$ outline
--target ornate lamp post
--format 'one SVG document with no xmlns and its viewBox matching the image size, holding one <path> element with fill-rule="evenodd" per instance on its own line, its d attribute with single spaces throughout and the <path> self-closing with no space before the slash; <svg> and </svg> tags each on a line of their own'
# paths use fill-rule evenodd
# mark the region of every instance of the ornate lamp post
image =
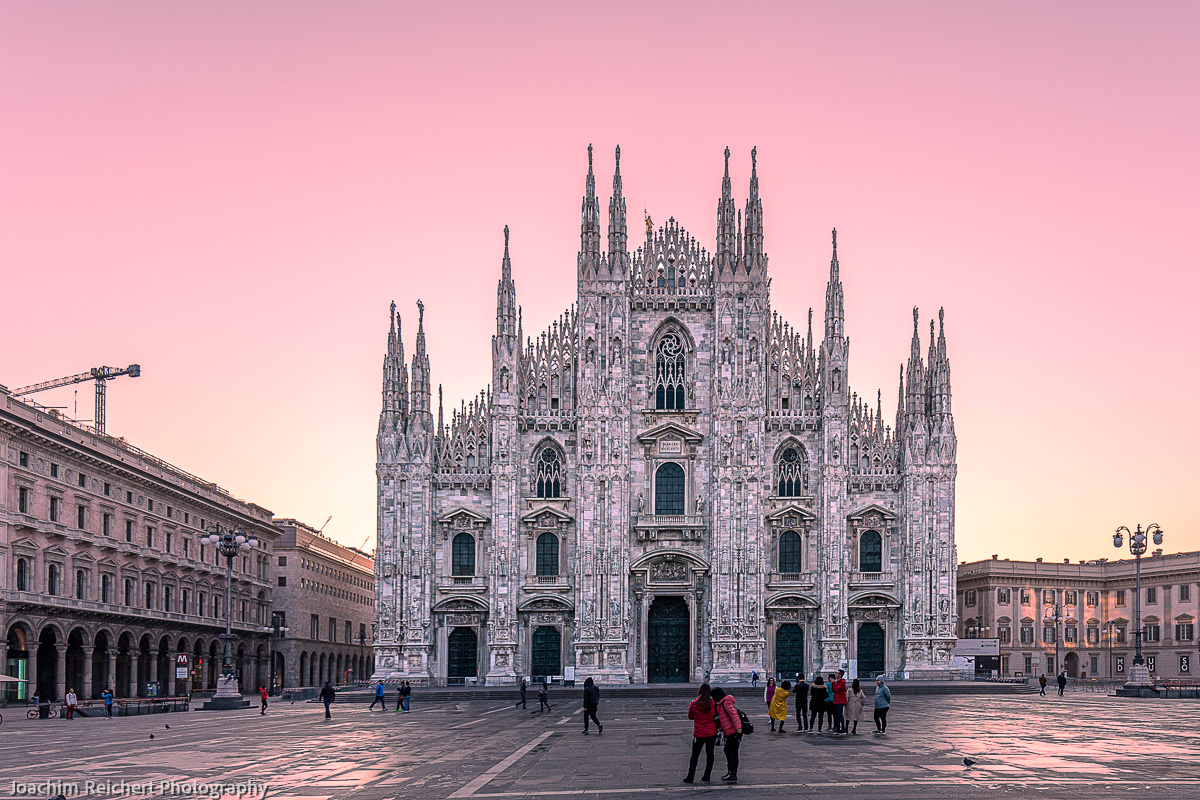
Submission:
<svg viewBox="0 0 1200 800">
<path fill-rule="evenodd" d="M 276 656 L 279 649 L 278 642 L 289 629 L 283 623 L 281 612 L 272 612 L 272 625 L 261 628 L 262 632 L 271 634 L 269 659 L 270 659 L 268 694 L 273 696 L 282 692 L 283 676 L 276 671 Z"/>
<path fill-rule="evenodd" d="M 243 699 L 238 688 L 233 661 L 233 642 L 237 638 L 232 632 L 232 574 L 233 560 L 244 549 L 252 549 L 258 547 L 258 539 L 248 536 L 238 528 L 226 528 L 215 522 L 208 529 L 208 534 L 200 539 L 201 544 L 215 545 L 220 555 L 224 556 L 227 562 L 226 587 L 226 632 L 219 637 L 224 643 L 224 654 L 222 674 L 218 681 L 216 692 L 212 700 L 205 704 L 205 708 L 239 708 L 249 706 L 249 701 Z"/>
<path fill-rule="evenodd" d="M 1045 616 L 1043 620 L 1045 624 L 1053 623 L 1054 627 L 1055 651 L 1055 676 L 1063 670 L 1060 659 L 1060 644 L 1061 636 L 1060 623 L 1064 620 L 1063 607 L 1062 590 L 1053 590 L 1055 593 L 1055 600 L 1053 604 L 1053 613 Z"/>
<path fill-rule="evenodd" d="M 1136 570 L 1136 589 L 1134 609 L 1135 621 L 1135 655 L 1129 678 L 1124 688 L 1137 687 L 1136 692 L 1140 697 L 1142 687 L 1151 685 L 1149 671 L 1145 666 L 1142 650 L 1142 638 L 1141 599 L 1142 595 L 1140 561 L 1151 539 L 1155 545 L 1161 545 L 1163 541 L 1163 531 L 1157 523 L 1152 523 L 1143 531 L 1140 523 L 1133 532 L 1125 526 L 1119 526 L 1113 536 L 1113 544 L 1116 549 L 1122 547 L 1124 535 L 1129 535 L 1129 550 L 1135 558 Z"/>
</svg>

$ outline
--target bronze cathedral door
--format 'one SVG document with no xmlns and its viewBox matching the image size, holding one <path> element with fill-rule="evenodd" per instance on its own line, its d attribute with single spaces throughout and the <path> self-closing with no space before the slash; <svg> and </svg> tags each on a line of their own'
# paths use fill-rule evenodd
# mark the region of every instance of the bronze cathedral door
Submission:
<svg viewBox="0 0 1200 800">
<path fill-rule="evenodd" d="M 686 601 L 681 597 L 657 597 L 652 604 L 648 614 L 647 637 L 647 682 L 685 682 L 689 680 L 690 653 L 689 642 L 690 638 L 689 611 Z"/>
</svg>

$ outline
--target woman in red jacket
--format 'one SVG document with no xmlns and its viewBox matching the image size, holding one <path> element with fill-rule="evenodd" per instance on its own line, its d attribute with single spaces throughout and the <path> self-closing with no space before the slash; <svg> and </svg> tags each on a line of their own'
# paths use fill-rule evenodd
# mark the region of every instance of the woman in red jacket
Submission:
<svg viewBox="0 0 1200 800">
<path fill-rule="evenodd" d="M 727 761 L 727 773 L 721 780 L 728 782 L 737 782 L 737 774 L 739 763 L 739 751 L 742 734 L 742 724 L 732 696 L 727 694 L 724 690 L 718 687 L 712 691 L 712 697 L 716 705 L 718 727 L 725 735 L 725 742 L 724 751 Z"/>
<path fill-rule="evenodd" d="M 709 781 L 714 760 L 714 747 L 717 733 L 716 716 L 716 705 L 713 700 L 709 683 L 700 685 L 699 694 L 690 704 L 687 717 L 694 721 L 692 748 L 688 775 L 684 778 L 684 783 L 693 783 L 700 751 L 704 747 L 706 754 L 706 766 L 701 781 Z"/>
</svg>

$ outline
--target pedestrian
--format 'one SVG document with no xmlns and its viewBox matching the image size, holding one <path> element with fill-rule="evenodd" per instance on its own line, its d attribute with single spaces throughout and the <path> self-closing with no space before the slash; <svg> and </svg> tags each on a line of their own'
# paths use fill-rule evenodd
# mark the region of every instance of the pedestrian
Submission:
<svg viewBox="0 0 1200 800">
<path fill-rule="evenodd" d="M 826 716 L 826 728 L 832 732 L 835 730 L 835 720 L 834 716 L 833 699 L 834 692 L 832 687 L 834 675 L 831 675 L 829 680 L 825 684 L 826 694 L 824 707 Z"/>
<path fill-rule="evenodd" d="M 768 678 L 764 694 L 764 702 L 769 707 L 774 694 L 776 686 L 774 676 Z"/>
<path fill-rule="evenodd" d="M 850 731 L 851 735 L 857 735 L 857 726 L 858 722 L 861 718 L 866 699 L 865 694 L 862 690 L 859 679 L 855 678 L 852 682 L 846 705 L 847 724 L 853 725 Z"/>
<path fill-rule="evenodd" d="M 847 701 L 847 687 L 844 677 L 844 671 L 839 669 L 835 675 L 830 674 L 833 705 L 834 727 L 836 735 L 847 735 L 845 715 L 845 709 Z"/>
<path fill-rule="evenodd" d="M 260 715 L 265 715 L 268 705 L 268 695 L 266 689 L 260 686 L 259 691 L 261 703 L 260 711 Z"/>
<path fill-rule="evenodd" d="M 882 676 L 876 678 L 876 688 L 874 700 L 874 719 L 877 729 L 875 734 L 882 735 L 886 735 L 887 719 L 887 714 L 890 707 L 891 694 L 890 690 L 886 685 Z"/>
<path fill-rule="evenodd" d="M 1048 682 L 1045 674 L 1043 673 L 1039 678 L 1040 692 L 1040 696 L 1046 696 L 1046 687 Z"/>
<path fill-rule="evenodd" d="M 795 712 L 797 720 L 797 734 L 807 730 L 809 726 L 808 716 L 810 684 L 805 679 L 803 673 L 798 673 L 796 683 L 793 689 Z"/>
<path fill-rule="evenodd" d="M 68 720 L 73 720 L 77 704 L 77 698 L 73 689 L 68 689 L 65 699 L 66 711 L 65 718 Z"/>
<path fill-rule="evenodd" d="M 394 711 L 399 712 L 402 710 L 404 694 L 404 688 L 405 684 L 402 680 L 397 686 L 397 697 Z"/>
<path fill-rule="evenodd" d="M 384 696 L 384 686 L 382 681 L 377 681 L 374 694 L 374 698 L 368 709 L 371 712 L 377 703 L 381 706 L 381 710 L 386 711 L 386 702 Z"/>
<path fill-rule="evenodd" d="M 712 690 L 712 698 L 716 705 L 716 718 L 719 729 L 725 736 L 724 752 L 727 762 L 727 772 L 720 780 L 728 782 L 737 782 L 737 775 L 739 763 L 739 751 L 742 734 L 742 727 L 739 713 L 736 708 L 733 696 L 725 692 L 721 687 Z"/>
<path fill-rule="evenodd" d="M 781 685 L 777 687 L 769 707 L 769 715 L 771 719 L 772 731 L 776 731 L 775 724 L 776 720 L 779 723 L 778 732 L 783 733 L 787 714 L 787 698 L 790 696 L 791 682 L 784 680 Z"/>
<path fill-rule="evenodd" d="M 405 680 L 402 684 L 403 710 L 406 714 L 410 711 L 410 707 L 412 691 L 411 681 Z"/>
<path fill-rule="evenodd" d="M 598 707 L 600 695 L 598 687 L 595 684 L 592 677 L 587 677 L 584 683 L 583 702 L 583 711 L 584 733 L 586 736 L 589 732 L 589 718 L 596 723 L 598 734 L 602 734 L 603 726 L 598 719 L 596 714 Z"/>
<path fill-rule="evenodd" d="M 812 723 L 816 722 L 816 733 L 821 733 L 821 728 L 824 721 L 824 706 L 826 706 L 826 698 L 830 696 L 821 677 L 821 672 L 812 677 L 812 702 L 809 706 L 809 733 L 812 734 Z"/>
<path fill-rule="evenodd" d="M 714 761 L 714 748 L 717 735 L 716 714 L 716 707 L 709 684 L 705 683 L 700 686 L 698 695 L 689 705 L 688 718 L 693 720 L 693 733 L 692 748 L 689 765 L 689 771 L 683 782 L 690 784 L 694 782 L 696 768 L 701 749 L 705 750 L 706 765 L 701 780 L 706 782 L 711 780 L 711 771 Z"/>
<path fill-rule="evenodd" d="M 522 677 L 520 685 L 520 698 L 515 705 L 515 707 L 519 707 L 523 709 L 527 708 L 526 701 L 527 703 L 527 685 L 525 679 Z"/>
<path fill-rule="evenodd" d="M 1057 677 L 1058 692 L 1059 696 L 1063 696 L 1067 683 L 1067 677 L 1066 672 L 1064 669 Z"/>
<path fill-rule="evenodd" d="M 757 681 L 759 680 L 759 676 L 756 670 L 753 670 L 751 676 L 752 688 L 757 688 Z"/>
<path fill-rule="evenodd" d="M 544 680 L 539 691 L 539 714 L 544 709 L 547 711 L 551 710 L 548 693 L 548 683 Z"/>
<path fill-rule="evenodd" d="M 114 689 L 106 689 L 102 692 L 101 697 L 104 702 L 106 713 L 106 718 L 111 720 L 113 712 Z"/>
<path fill-rule="evenodd" d="M 336 692 L 327 680 L 319 694 L 319 698 L 323 701 L 325 712 L 325 720 L 331 719 L 330 708 L 331 703 L 334 701 Z"/>
</svg>

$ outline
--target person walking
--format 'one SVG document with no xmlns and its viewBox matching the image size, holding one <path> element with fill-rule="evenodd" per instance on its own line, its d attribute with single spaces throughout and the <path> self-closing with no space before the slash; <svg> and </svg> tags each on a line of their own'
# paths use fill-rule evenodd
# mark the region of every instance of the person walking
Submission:
<svg viewBox="0 0 1200 800">
<path fill-rule="evenodd" d="M 773 697 L 776 686 L 774 676 L 768 678 L 764 694 L 764 701 L 768 708 L 768 710 Z"/>
<path fill-rule="evenodd" d="M 1058 692 L 1059 696 L 1063 696 L 1068 681 L 1065 668 L 1057 677 Z"/>
<path fill-rule="evenodd" d="M 779 723 L 778 732 L 783 734 L 787 713 L 787 700 L 790 694 L 791 685 L 790 682 L 785 680 L 776 688 L 769 707 L 769 715 L 771 719 L 772 731 L 776 731 L 775 724 L 776 720 Z"/>
<path fill-rule="evenodd" d="M 698 695 L 689 705 L 688 718 L 693 720 L 693 740 L 688 773 L 683 783 L 693 783 L 699 756 L 701 749 L 705 749 L 706 765 L 701 781 L 710 781 L 712 768 L 714 761 L 714 748 L 717 735 L 716 714 L 716 707 L 709 684 L 705 683 L 700 686 Z"/>
<path fill-rule="evenodd" d="M 520 698 L 517 702 L 514 707 L 518 707 L 523 709 L 527 708 L 527 685 L 525 679 L 522 677 L 520 685 Z"/>
<path fill-rule="evenodd" d="M 756 670 L 753 670 L 751 676 L 752 688 L 757 688 L 757 681 L 759 680 L 759 676 Z"/>
<path fill-rule="evenodd" d="M 259 686 L 259 691 L 261 703 L 260 711 L 260 715 L 265 715 L 268 705 L 268 697 L 267 690 L 263 687 Z"/>
<path fill-rule="evenodd" d="M 819 672 L 814 678 L 811 688 L 811 700 L 808 733 L 814 735 L 814 721 L 815 723 L 815 733 L 819 734 L 822 730 L 825 713 L 826 699 L 828 695 L 827 689 Z"/>
<path fill-rule="evenodd" d="M 386 702 L 384 696 L 384 687 L 382 681 L 377 681 L 375 688 L 374 698 L 368 709 L 369 711 L 373 709 L 377 703 L 381 706 L 381 710 L 386 711 Z"/>
<path fill-rule="evenodd" d="M 322 689 L 319 694 L 319 697 L 322 701 L 324 705 L 325 715 L 324 719 L 331 720 L 330 707 L 335 698 L 336 693 L 329 681 L 326 681 Z"/>
<path fill-rule="evenodd" d="M 1046 687 L 1048 682 L 1045 674 L 1043 673 L 1039 678 L 1040 692 L 1040 696 L 1046 696 Z"/>
<path fill-rule="evenodd" d="M 797 735 L 808 729 L 808 711 L 809 695 L 811 688 L 810 684 L 805 680 L 803 673 L 798 673 L 796 682 L 793 688 L 795 711 L 797 722 Z"/>
<path fill-rule="evenodd" d="M 113 711 L 114 689 L 106 689 L 102 692 L 101 697 L 104 702 L 106 714 L 106 719 L 112 719 Z"/>
<path fill-rule="evenodd" d="M 406 714 L 410 711 L 411 705 L 412 686 L 410 681 L 406 680 L 402 682 L 402 688 L 403 710 Z"/>
<path fill-rule="evenodd" d="M 397 697 L 394 712 L 401 712 L 403 705 L 405 681 L 401 681 L 397 688 Z"/>
<path fill-rule="evenodd" d="M 548 693 L 548 684 L 544 681 L 539 690 L 539 714 L 544 709 L 547 711 L 551 710 Z"/>
<path fill-rule="evenodd" d="M 583 711 L 584 733 L 586 736 L 589 732 L 589 718 L 596 723 L 598 734 L 602 734 L 603 728 L 602 724 L 598 719 L 596 714 L 598 707 L 600 695 L 598 687 L 595 684 L 592 677 L 587 677 L 584 683 L 583 698 Z"/>
<path fill-rule="evenodd" d="M 850 731 L 851 735 L 857 735 L 857 724 L 861 717 L 865 703 L 866 697 L 864 692 L 862 691 L 859 679 L 855 678 L 852 682 L 846 705 L 847 724 L 853 725 Z"/>
<path fill-rule="evenodd" d="M 65 699 L 66 711 L 65 719 L 69 720 L 73 720 L 75 711 L 77 706 L 77 697 L 73 689 L 68 689 Z"/>
<path fill-rule="evenodd" d="M 835 735 L 847 735 L 845 715 L 845 709 L 847 702 L 847 687 L 843 670 L 839 669 L 835 675 L 830 675 L 833 705 L 834 727 Z"/>
<path fill-rule="evenodd" d="M 739 763 L 739 752 L 742 735 L 742 727 L 739 713 L 736 708 L 733 696 L 726 693 L 721 687 L 712 690 L 711 696 L 716 705 L 716 718 L 718 727 L 725 737 L 724 753 L 727 761 L 727 772 L 720 780 L 727 782 L 737 782 L 737 775 Z"/>
<path fill-rule="evenodd" d="M 876 733 L 879 735 L 886 735 L 887 719 L 887 714 L 890 707 L 891 695 L 890 689 L 886 685 L 882 676 L 876 678 L 876 688 L 874 700 L 874 720 L 877 728 Z"/>
</svg>

